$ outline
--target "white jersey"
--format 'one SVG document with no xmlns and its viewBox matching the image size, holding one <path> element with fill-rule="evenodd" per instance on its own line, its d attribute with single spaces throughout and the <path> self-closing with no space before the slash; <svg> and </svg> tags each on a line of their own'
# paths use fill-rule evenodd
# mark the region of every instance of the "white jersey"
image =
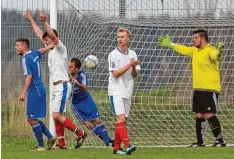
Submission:
<svg viewBox="0 0 234 159">
<path fill-rule="evenodd" d="M 66 48 L 60 40 L 57 46 L 53 49 L 49 51 L 48 58 L 48 63 L 50 74 L 52 81 L 52 82 L 56 82 L 62 80 L 69 81 L 68 69 L 67 64 L 68 60 L 67 55 L 67 50 Z"/>
<path fill-rule="evenodd" d="M 117 48 L 111 52 L 108 57 L 109 67 L 109 77 L 108 92 L 109 96 L 115 95 L 119 95 L 123 98 L 130 99 L 132 95 L 133 90 L 133 86 L 134 80 L 130 70 L 133 68 L 128 69 L 124 74 L 117 78 L 114 77 L 112 71 L 117 70 L 122 67 L 128 64 L 129 64 L 131 58 L 133 58 L 136 60 L 137 60 L 137 56 L 135 52 L 135 51 L 128 49 L 127 53 L 123 53 Z M 135 69 L 140 70 L 140 66 L 138 64 Z"/>
</svg>

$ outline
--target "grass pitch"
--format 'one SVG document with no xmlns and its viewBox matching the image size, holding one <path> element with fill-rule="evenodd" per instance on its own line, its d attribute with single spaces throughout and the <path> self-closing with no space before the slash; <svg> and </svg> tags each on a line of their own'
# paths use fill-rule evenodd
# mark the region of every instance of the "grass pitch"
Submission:
<svg viewBox="0 0 234 159">
<path fill-rule="evenodd" d="M 33 148 L 31 143 L 21 144 L 21 142 L 10 142 L 4 141 L 6 142 L 2 143 L 1 150 L 2 154 L 1 158 L 4 159 L 79 159 L 77 158 L 84 159 L 126 159 L 124 158 L 133 159 L 202 159 L 234 159 L 234 147 L 214 147 L 192 148 L 187 147 L 183 148 L 137 148 L 137 150 L 130 155 L 116 155 L 112 154 L 112 148 L 83 148 L 79 149 L 57 150 L 53 150 L 42 152 L 30 152 L 29 150 Z"/>
</svg>

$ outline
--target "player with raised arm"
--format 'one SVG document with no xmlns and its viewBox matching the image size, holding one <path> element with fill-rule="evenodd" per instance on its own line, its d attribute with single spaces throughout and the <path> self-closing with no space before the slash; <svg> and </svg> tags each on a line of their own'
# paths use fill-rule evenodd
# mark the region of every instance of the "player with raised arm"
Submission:
<svg viewBox="0 0 234 159">
<path fill-rule="evenodd" d="M 226 145 L 221 134 L 221 128 L 220 123 L 216 115 L 217 111 L 218 101 L 218 96 L 220 92 L 221 87 L 220 83 L 219 64 L 221 57 L 223 53 L 223 44 L 219 41 L 217 48 L 208 43 L 208 35 L 206 30 L 200 29 L 193 32 L 193 38 L 194 46 L 188 47 L 183 45 L 177 44 L 172 43 L 168 34 L 166 37 L 160 36 L 158 41 L 159 45 L 171 48 L 182 55 L 191 56 L 192 58 L 193 85 L 194 92 L 193 95 L 193 112 L 195 112 L 196 120 L 196 129 L 197 141 L 196 143 L 192 143 L 191 147 L 205 147 L 205 130 L 206 128 L 205 123 L 207 119 L 213 134 L 216 139 L 213 147 L 219 147 L 226 146 Z"/>
<path fill-rule="evenodd" d="M 63 43 L 59 40 L 58 35 L 56 30 L 52 29 L 48 23 L 46 15 L 39 11 L 39 16 L 41 21 L 44 25 L 47 31 L 43 33 L 41 29 L 37 25 L 33 19 L 28 9 L 25 15 L 25 17 L 31 22 L 33 30 L 38 38 L 47 46 L 54 42 L 55 47 L 49 50 L 48 59 L 48 63 L 50 74 L 53 84 L 53 89 L 51 101 L 53 112 L 53 117 L 55 124 L 56 131 L 57 137 L 59 142 L 57 146 L 58 148 L 62 149 L 66 148 L 64 136 L 64 127 L 75 133 L 77 137 L 77 145 L 81 145 L 86 137 L 86 133 L 82 130 L 77 127 L 69 118 L 64 116 L 63 114 L 66 110 L 66 104 L 69 97 L 71 93 L 71 84 L 69 81 L 68 71 L 67 64 L 67 50 Z"/>
<path fill-rule="evenodd" d="M 131 99 L 133 91 L 134 79 L 137 75 L 140 69 L 139 64 L 136 53 L 132 50 L 128 48 L 128 44 L 130 37 L 130 33 L 128 29 L 123 28 L 119 28 L 117 32 L 118 47 L 111 52 L 108 57 L 109 67 L 109 77 L 108 92 L 112 106 L 116 115 L 115 135 L 114 142 L 114 149 L 113 154 L 130 154 L 136 150 L 136 146 L 130 143 L 128 135 L 128 131 L 126 125 L 126 121 L 129 114 L 130 109 L 131 105 Z M 120 146 L 122 141 L 126 150 L 127 151 L 123 151 Z"/>
<path fill-rule="evenodd" d="M 43 134 L 47 135 L 48 141 L 48 150 L 52 147 L 56 140 L 56 137 L 53 137 L 45 125 L 39 118 L 45 118 L 46 114 L 46 92 L 43 81 L 42 80 L 40 63 L 41 55 L 42 54 L 49 50 L 50 48 L 54 47 L 53 44 L 49 45 L 45 48 L 38 50 L 29 49 L 29 40 L 25 38 L 17 38 L 15 48 L 18 55 L 22 56 L 22 62 L 24 70 L 25 80 L 24 87 L 19 97 L 20 101 L 24 102 L 27 95 L 27 120 L 28 122 L 31 126 L 38 143 L 38 145 L 32 150 L 35 151 L 45 151 L 43 139 Z"/>
<path fill-rule="evenodd" d="M 86 127 L 93 131 L 105 144 L 106 146 L 110 146 L 113 147 L 113 141 L 108 135 L 107 131 L 100 118 L 100 114 L 96 105 L 93 99 L 88 91 L 88 78 L 86 73 L 81 70 L 81 65 L 82 65 L 80 60 L 76 58 L 72 58 L 69 63 L 69 71 L 71 75 L 71 79 L 73 84 L 72 101 L 72 105 L 74 106 L 75 110 L 74 112 L 77 119 L 84 123 Z"/>
</svg>

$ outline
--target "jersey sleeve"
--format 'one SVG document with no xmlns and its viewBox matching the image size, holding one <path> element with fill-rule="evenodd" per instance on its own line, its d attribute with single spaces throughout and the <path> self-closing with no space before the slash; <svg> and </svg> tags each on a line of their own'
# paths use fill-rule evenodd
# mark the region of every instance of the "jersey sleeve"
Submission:
<svg viewBox="0 0 234 159">
<path fill-rule="evenodd" d="M 178 44 L 175 44 L 173 48 L 175 51 L 183 55 L 189 56 L 193 56 L 193 53 L 194 47 L 190 47 Z"/>
<path fill-rule="evenodd" d="M 108 57 L 109 69 L 109 71 L 113 71 L 118 69 L 118 64 L 116 59 L 115 56 L 114 56 L 110 53 Z"/>
<path fill-rule="evenodd" d="M 25 58 L 22 59 L 23 69 L 24 69 L 24 73 L 25 77 L 27 75 L 32 75 L 32 71 L 30 59 L 29 59 L 25 57 Z"/>
<path fill-rule="evenodd" d="M 63 43 L 59 40 L 59 42 L 57 46 L 57 49 L 61 51 L 59 52 L 63 52 L 67 49 L 66 48 Z"/>
<path fill-rule="evenodd" d="M 40 50 L 31 50 L 34 52 L 38 55 L 41 60 L 41 58 L 42 54 Z"/>
<path fill-rule="evenodd" d="M 78 82 L 82 84 L 87 86 L 88 84 L 88 80 L 87 75 L 83 72 L 81 72 L 78 79 Z"/>
</svg>

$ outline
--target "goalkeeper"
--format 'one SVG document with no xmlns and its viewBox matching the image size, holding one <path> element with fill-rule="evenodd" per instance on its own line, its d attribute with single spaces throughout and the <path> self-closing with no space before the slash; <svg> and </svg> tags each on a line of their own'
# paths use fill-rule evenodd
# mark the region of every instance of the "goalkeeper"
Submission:
<svg viewBox="0 0 234 159">
<path fill-rule="evenodd" d="M 205 139 L 206 119 L 207 119 L 213 134 L 216 138 L 215 142 L 213 146 L 216 147 L 221 147 L 226 146 L 221 133 L 221 128 L 220 123 L 216 115 L 217 111 L 218 98 L 221 88 L 220 84 L 219 63 L 223 53 L 223 44 L 219 41 L 217 48 L 208 43 L 208 35 L 206 31 L 202 29 L 200 29 L 193 32 L 193 39 L 194 47 L 188 47 L 183 45 L 177 44 L 172 43 L 168 34 L 166 37 L 160 36 L 158 40 L 159 45 L 171 48 L 182 55 L 191 56 L 192 58 L 193 87 L 194 91 L 193 96 L 193 112 L 195 112 L 196 120 L 196 128 L 197 142 L 191 144 L 191 147 L 205 147 Z"/>
<path fill-rule="evenodd" d="M 107 131 L 100 118 L 99 117 L 100 115 L 96 106 L 96 105 L 88 91 L 87 92 L 88 86 L 88 78 L 86 74 L 86 73 L 81 70 L 80 71 L 81 66 L 81 62 L 80 60 L 76 58 L 72 58 L 69 63 L 69 71 L 71 75 L 71 79 L 73 83 L 72 100 L 72 104 L 74 107 L 74 111 L 76 118 L 82 121 L 86 127 L 90 129 L 104 142 L 106 146 L 110 146 L 113 147 L 114 142 L 108 135 Z M 76 148 L 80 147 L 80 145 L 76 145 L 75 149 Z"/>
</svg>

